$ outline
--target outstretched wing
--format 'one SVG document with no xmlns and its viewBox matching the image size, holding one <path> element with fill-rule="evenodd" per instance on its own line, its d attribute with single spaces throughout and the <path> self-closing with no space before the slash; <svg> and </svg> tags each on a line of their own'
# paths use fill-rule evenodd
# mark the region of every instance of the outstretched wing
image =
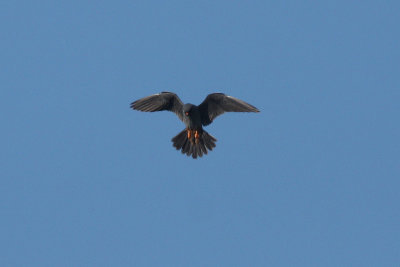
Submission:
<svg viewBox="0 0 400 267">
<path fill-rule="evenodd" d="M 199 105 L 199 107 L 201 114 L 201 120 L 203 125 L 208 125 L 218 116 L 226 112 L 260 112 L 257 108 L 239 99 L 235 98 L 231 96 L 228 96 L 222 93 L 214 93 L 208 95 L 204 101 Z"/>
<path fill-rule="evenodd" d="M 177 95 L 171 92 L 160 92 L 162 93 L 152 95 L 135 101 L 131 103 L 130 108 L 141 111 L 150 112 L 161 111 L 166 110 L 174 112 L 183 122 L 183 115 L 182 111 L 183 107 L 183 103 L 182 102 Z"/>
</svg>

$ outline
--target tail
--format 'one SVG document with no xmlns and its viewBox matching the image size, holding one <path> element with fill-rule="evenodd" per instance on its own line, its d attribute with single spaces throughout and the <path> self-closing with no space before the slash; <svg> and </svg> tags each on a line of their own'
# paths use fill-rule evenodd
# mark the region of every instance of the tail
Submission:
<svg viewBox="0 0 400 267">
<path fill-rule="evenodd" d="M 198 131 L 198 138 L 195 138 L 194 134 L 188 138 L 188 131 L 189 130 L 185 129 L 172 139 L 173 145 L 177 150 L 181 150 L 182 153 L 188 156 L 192 156 L 195 160 L 198 156 L 200 157 L 212 150 L 216 146 L 215 142 L 218 140 L 212 136 L 208 133 L 202 129 Z"/>
</svg>

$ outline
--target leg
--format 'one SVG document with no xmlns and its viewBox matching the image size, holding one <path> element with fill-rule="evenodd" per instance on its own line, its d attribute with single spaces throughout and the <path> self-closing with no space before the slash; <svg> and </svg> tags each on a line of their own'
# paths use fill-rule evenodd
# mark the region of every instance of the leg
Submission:
<svg viewBox="0 0 400 267">
<path fill-rule="evenodd" d="M 198 131 L 196 129 L 194 136 L 195 136 L 195 140 L 196 144 L 199 142 L 199 138 L 200 136 Z"/>
</svg>

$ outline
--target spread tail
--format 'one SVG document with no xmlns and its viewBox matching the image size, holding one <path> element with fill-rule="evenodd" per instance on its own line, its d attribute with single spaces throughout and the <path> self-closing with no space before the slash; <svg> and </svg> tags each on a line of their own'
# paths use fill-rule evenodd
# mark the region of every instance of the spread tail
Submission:
<svg viewBox="0 0 400 267">
<path fill-rule="evenodd" d="M 185 129 L 172 139 L 173 145 L 177 150 L 181 150 L 182 153 L 188 156 L 192 156 L 195 160 L 198 156 L 200 157 L 212 150 L 216 146 L 215 142 L 218 140 L 212 136 L 208 133 L 202 129 L 196 132 Z"/>
</svg>

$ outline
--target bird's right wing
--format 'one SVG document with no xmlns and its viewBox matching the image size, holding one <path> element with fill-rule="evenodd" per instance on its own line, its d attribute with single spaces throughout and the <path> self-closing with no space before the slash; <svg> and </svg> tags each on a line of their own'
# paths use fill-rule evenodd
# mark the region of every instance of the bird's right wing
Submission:
<svg viewBox="0 0 400 267">
<path fill-rule="evenodd" d="M 218 116 L 226 112 L 260 112 L 257 108 L 247 103 L 242 100 L 226 95 L 222 93 L 214 93 L 208 95 L 204 101 L 199 105 L 199 107 L 201 114 L 202 125 L 208 125 Z"/>
<path fill-rule="evenodd" d="M 166 110 L 174 112 L 183 122 L 183 114 L 182 110 L 184 105 L 177 95 L 171 92 L 161 92 L 161 93 L 142 98 L 131 103 L 130 107 L 135 110 L 150 112 L 161 111 Z"/>
</svg>

